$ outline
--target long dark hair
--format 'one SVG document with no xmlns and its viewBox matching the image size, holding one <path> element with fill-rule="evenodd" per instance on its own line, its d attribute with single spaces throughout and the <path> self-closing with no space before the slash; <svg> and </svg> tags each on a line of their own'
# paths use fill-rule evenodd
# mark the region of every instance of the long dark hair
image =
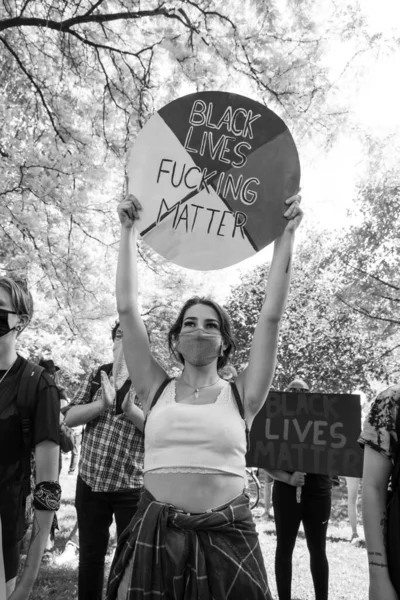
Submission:
<svg viewBox="0 0 400 600">
<path fill-rule="evenodd" d="M 184 365 L 184 357 L 176 350 L 176 346 L 182 327 L 184 318 L 186 311 L 195 305 L 201 304 L 211 307 L 217 314 L 219 319 L 221 336 L 226 347 L 222 355 L 218 357 L 217 365 L 217 369 L 221 369 L 228 363 L 231 352 L 236 349 L 236 344 L 232 332 L 228 314 L 217 302 L 209 298 L 195 296 L 187 301 L 182 308 L 175 322 L 172 326 L 168 334 L 168 346 L 172 355 Z"/>
</svg>

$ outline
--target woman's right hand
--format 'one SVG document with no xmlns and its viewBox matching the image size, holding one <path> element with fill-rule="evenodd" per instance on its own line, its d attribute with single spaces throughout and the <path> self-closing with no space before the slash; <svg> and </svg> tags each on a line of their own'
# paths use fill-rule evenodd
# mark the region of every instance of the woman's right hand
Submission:
<svg viewBox="0 0 400 600">
<path fill-rule="evenodd" d="M 121 226 L 129 229 L 132 228 L 135 222 L 140 219 L 139 213 L 142 209 L 142 208 L 138 200 L 133 194 L 129 194 L 126 199 L 120 202 L 117 209 L 119 218 L 121 223 Z"/>
<path fill-rule="evenodd" d="M 289 484 L 295 487 L 304 486 L 306 473 L 296 471 L 291 474 L 291 475 L 289 479 Z"/>
</svg>

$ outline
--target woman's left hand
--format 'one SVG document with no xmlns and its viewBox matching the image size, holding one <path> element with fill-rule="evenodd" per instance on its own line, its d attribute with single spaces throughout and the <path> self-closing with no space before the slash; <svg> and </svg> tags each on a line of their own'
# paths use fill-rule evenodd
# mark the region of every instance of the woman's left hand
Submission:
<svg viewBox="0 0 400 600">
<path fill-rule="evenodd" d="M 298 193 L 297 195 L 292 196 L 285 201 L 287 208 L 286 213 L 285 211 L 284 216 L 288 221 L 284 231 L 294 233 L 300 224 L 303 218 L 303 212 L 300 207 L 301 197 Z"/>
</svg>

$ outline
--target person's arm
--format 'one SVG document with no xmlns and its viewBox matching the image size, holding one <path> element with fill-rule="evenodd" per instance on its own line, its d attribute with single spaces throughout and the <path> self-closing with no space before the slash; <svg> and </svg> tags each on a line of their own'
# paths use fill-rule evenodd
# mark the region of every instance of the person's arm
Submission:
<svg viewBox="0 0 400 600">
<path fill-rule="evenodd" d="M 116 293 L 117 305 L 123 337 L 124 356 L 133 385 L 145 411 L 156 390 L 167 377 L 166 373 L 153 357 L 146 329 L 140 314 L 138 303 L 137 234 L 134 222 L 139 219 L 140 205 L 136 198 L 131 195 L 118 205 L 118 212 L 121 224 L 121 234 L 116 281 Z"/>
<path fill-rule="evenodd" d="M 97 417 L 113 405 L 115 393 L 106 374 L 102 370 L 101 375 L 101 380 L 102 392 L 95 401 L 91 401 L 90 394 L 92 375 L 85 381 L 82 390 L 79 391 L 66 412 L 65 410 L 65 422 L 68 427 L 74 427 L 84 425 Z"/>
<path fill-rule="evenodd" d="M 9 600 L 27 600 L 37 577 L 44 551 L 46 546 L 54 515 L 54 511 L 34 509 L 34 518 L 29 549 L 22 576 L 17 585 Z M 59 457 L 60 450 L 58 445 L 51 441 L 43 441 L 36 445 L 35 450 L 36 478 L 37 483 L 44 481 L 58 481 Z"/>
<path fill-rule="evenodd" d="M 245 411 L 249 424 L 265 402 L 275 369 L 280 322 L 284 312 L 290 284 L 292 256 L 295 232 L 302 219 L 303 215 L 299 205 L 300 196 L 296 195 L 287 200 L 288 208 L 284 216 L 289 220 L 283 233 L 275 240 L 273 256 L 267 282 L 265 299 L 254 334 L 251 347 L 248 367 L 236 378 L 236 383 L 244 401 Z"/>
<path fill-rule="evenodd" d="M 143 432 L 144 428 L 144 415 L 143 411 L 140 407 L 135 404 L 135 394 L 130 392 L 126 394 L 126 395 L 122 403 L 121 407 L 125 416 L 141 431 Z"/>
<path fill-rule="evenodd" d="M 392 469 L 391 461 L 387 456 L 366 445 L 364 451 L 363 483 L 362 490 L 362 511 L 364 530 L 368 556 L 370 581 L 369 600 L 399 600 L 390 580 L 388 568 L 386 546 L 386 509 L 388 480 Z"/>
<path fill-rule="evenodd" d="M 0 597 L 1 599 L 6 598 L 6 583 L 5 579 L 4 560 L 2 547 L 2 543 L 0 543 Z M 1 514 L 0 517 L 0 540 L 2 540 L 2 531 Z"/>
<path fill-rule="evenodd" d="M 265 471 L 275 480 L 280 481 L 289 485 L 296 487 L 303 486 L 305 483 L 305 479 L 306 473 L 296 471 L 291 473 L 281 470 L 276 469 L 270 470 L 269 469 Z"/>
</svg>

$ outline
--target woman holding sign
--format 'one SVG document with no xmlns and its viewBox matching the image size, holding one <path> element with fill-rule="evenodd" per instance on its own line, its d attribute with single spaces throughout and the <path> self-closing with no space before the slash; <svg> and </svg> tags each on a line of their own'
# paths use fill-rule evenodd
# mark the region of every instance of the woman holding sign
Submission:
<svg viewBox="0 0 400 600">
<path fill-rule="evenodd" d="M 310 565 L 316 600 L 328 600 L 329 567 L 326 552 L 326 537 L 331 508 L 331 495 L 332 481 L 328 475 L 318 474 L 308 474 L 297 471 L 291 473 L 276 469 L 267 471 L 275 481 L 272 494 L 277 540 L 275 560 L 275 573 L 279 600 L 291 600 L 292 558 L 298 531 L 302 522 L 310 556 Z M 303 380 L 296 378 L 287 386 L 287 391 L 298 392 L 310 392 L 308 386 Z"/>
<path fill-rule="evenodd" d="M 227 314 L 219 305 L 208 299 L 193 298 L 185 304 L 169 334 L 169 348 L 183 365 L 182 375 L 172 380 L 153 357 L 138 305 L 138 278 L 136 260 L 136 229 L 132 226 L 139 217 L 141 208 L 134 196 L 129 196 L 118 208 L 122 229 L 117 276 L 117 301 L 123 335 L 124 353 L 132 381 L 146 414 L 145 439 L 144 492 L 136 514 L 119 540 L 108 584 L 108 600 L 127 600 L 170 598 L 183 600 L 241 598 L 248 600 L 271 600 L 264 564 L 247 497 L 243 493 L 245 482 L 245 456 L 248 430 L 265 399 L 274 373 L 280 320 L 283 313 L 289 288 L 291 260 L 295 232 L 302 218 L 299 195 L 286 200 L 287 227 L 276 241 L 268 280 L 266 297 L 253 338 L 248 366 L 232 384 L 220 378 L 218 372 L 227 362 L 234 343 Z"/>
</svg>

